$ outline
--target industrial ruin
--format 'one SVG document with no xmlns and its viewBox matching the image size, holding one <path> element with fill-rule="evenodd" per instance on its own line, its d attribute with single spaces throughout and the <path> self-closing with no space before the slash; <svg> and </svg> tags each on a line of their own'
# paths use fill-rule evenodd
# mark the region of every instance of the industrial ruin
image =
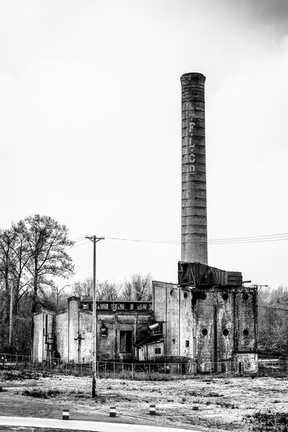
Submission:
<svg viewBox="0 0 288 432">
<path fill-rule="evenodd" d="M 182 212 L 181 235 L 181 259 L 178 263 L 178 284 L 153 281 L 152 302 L 120 301 L 96 301 L 97 319 L 97 359 L 109 361 L 150 361 L 160 358 L 185 358 L 195 365 L 195 372 L 220 372 L 228 366 L 237 373 L 256 374 L 258 365 L 257 348 L 257 288 L 244 286 L 241 272 L 221 270 L 208 265 L 206 182 L 205 105 L 205 77 L 199 73 L 188 73 L 181 76 L 182 96 Z M 33 357 L 41 362 L 57 355 L 64 362 L 86 363 L 92 361 L 92 299 L 83 299 L 72 297 L 67 300 L 67 310 L 58 313 L 42 310 L 34 315 Z"/>
</svg>

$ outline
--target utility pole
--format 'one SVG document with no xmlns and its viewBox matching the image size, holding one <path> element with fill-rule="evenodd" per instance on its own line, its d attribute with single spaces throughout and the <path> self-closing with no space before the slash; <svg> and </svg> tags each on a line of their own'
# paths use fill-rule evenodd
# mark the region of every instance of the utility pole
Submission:
<svg viewBox="0 0 288 432">
<path fill-rule="evenodd" d="M 96 383 L 97 361 L 97 323 L 96 300 L 96 243 L 100 241 L 105 239 L 105 237 L 98 237 L 95 235 L 91 236 L 84 236 L 88 239 L 93 242 L 93 304 L 92 327 L 93 349 L 92 357 L 93 355 L 92 362 L 92 398 L 96 398 Z"/>
<path fill-rule="evenodd" d="M 12 345 L 12 334 L 13 316 L 13 282 L 14 281 L 10 280 L 10 308 L 9 325 L 9 330 L 8 343 L 10 349 Z M 8 278 L 8 282 L 9 284 L 9 280 Z"/>
</svg>

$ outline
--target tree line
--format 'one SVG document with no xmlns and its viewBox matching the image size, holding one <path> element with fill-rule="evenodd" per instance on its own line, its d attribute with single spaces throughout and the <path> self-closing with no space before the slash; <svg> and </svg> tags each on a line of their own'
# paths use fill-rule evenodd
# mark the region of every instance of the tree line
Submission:
<svg viewBox="0 0 288 432">
<path fill-rule="evenodd" d="M 109 282 L 108 280 L 101 282 L 97 281 L 96 288 L 96 299 L 99 300 L 122 301 L 126 300 L 130 301 L 148 301 L 152 300 L 152 279 L 150 274 L 144 275 L 136 274 L 132 274 L 129 280 L 126 280 L 122 283 Z M 93 284 L 93 278 L 86 278 L 84 282 L 78 282 L 74 283 L 70 292 L 75 296 L 92 298 Z"/>
<path fill-rule="evenodd" d="M 92 297 L 93 282 L 92 278 L 87 278 L 83 281 L 74 282 L 71 286 L 62 282 L 59 286 L 59 280 L 72 277 L 74 273 L 74 266 L 71 258 L 67 252 L 73 245 L 73 241 L 69 239 L 67 226 L 60 224 L 48 216 L 33 215 L 12 224 L 10 229 L 0 229 L 0 352 L 9 352 L 30 353 L 33 333 L 33 314 L 43 307 L 57 312 L 66 307 L 68 297 L 73 295 L 81 297 Z M 258 290 L 258 344 L 260 353 L 275 355 L 288 354 L 288 287 L 280 287 L 272 291 L 269 287 Z M 152 297 L 152 279 L 150 274 L 145 275 L 133 274 L 129 279 L 120 284 L 107 281 L 97 282 L 96 289 L 96 296 L 98 300 L 116 300 L 150 301 Z"/>
<path fill-rule="evenodd" d="M 73 275 L 74 267 L 72 259 L 66 251 L 66 247 L 70 247 L 74 244 L 68 237 L 68 229 L 48 216 L 33 215 L 13 224 L 10 228 L 0 230 L 0 347 L 2 352 L 16 351 L 21 352 L 30 352 L 33 327 L 32 315 L 39 307 L 43 307 L 43 295 L 49 287 L 55 287 L 55 278 L 67 278 Z"/>
<path fill-rule="evenodd" d="M 288 355 L 288 287 L 281 286 L 276 289 L 272 290 L 268 287 L 259 289 L 258 296 L 258 341 L 259 351 L 261 354 L 276 355 Z"/>
<path fill-rule="evenodd" d="M 71 285 L 58 282 L 74 275 L 74 265 L 67 251 L 74 243 L 69 239 L 67 226 L 60 224 L 48 216 L 33 215 L 12 224 L 10 229 L 0 229 L 0 352 L 9 352 L 30 353 L 33 336 L 33 314 L 44 307 L 55 312 L 65 308 L 67 304 L 67 298 L 73 295 L 81 297 L 92 297 L 93 282 L 92 278 L 87 278 L 82 282 L 75 282 Z M 150 274 L 143 276 L 135 274 L 121 284 L 112 283 L 107 281 L 96 283 L 96 298 L 100 300 L 151 300 L 152 282 Z"/>
<path fill-rule="evenodd" d="M 150 274 L 144 275 L 136 274 L 132 274 L 129 279 L 121 283 L 111 282 L 107 280 L 103 281 L 97 280 L 96 287 L 96 300 L 121 301 L 152 301 L 152 278 Z M 40 288 L 41 298 L 41 306 L 53 311 L 58 312 L 65 309 L 67 306 L 67 299 L 72 296 L 75 296 L 84 299 L 84 298 L 92 300 L 93 294 L 93 280 L 91 277 L 87 277 L 84 281 L 77 281 L 70 285 L 66 284 L 62 286 L 55 285 L 48 287 L 44 291 Z"/>
</svg>

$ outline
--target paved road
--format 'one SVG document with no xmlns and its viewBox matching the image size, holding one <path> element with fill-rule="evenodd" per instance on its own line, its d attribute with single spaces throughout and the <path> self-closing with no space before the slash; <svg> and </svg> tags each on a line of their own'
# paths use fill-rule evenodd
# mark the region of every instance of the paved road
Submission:
<svg viewBox="0 0 288 432">
<path fill-rule="evenodd" d="M 126 424 L 114 422 L 109 423 L 73 420 L 62 420 L 42 418 L 20 417 L 0 416 L 0 425 L 5 426 L 41 427 L 42 428 L 53 428 L 77 430 L 87 431 L 108 432 L 125 432 L 187 432 L 187 429 L 171 428 L 152 426 L 130 424 Z M 189 429 L 190 432 L 204 432 L 197 429 Z"/>
</svg>

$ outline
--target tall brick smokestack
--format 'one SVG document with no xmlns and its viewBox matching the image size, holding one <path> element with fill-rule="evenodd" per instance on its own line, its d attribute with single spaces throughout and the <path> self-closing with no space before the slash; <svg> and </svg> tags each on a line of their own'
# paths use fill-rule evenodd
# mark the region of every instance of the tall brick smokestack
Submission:
<svg viewBox="0 0 288 432">
<path fill-rule="evenodd" d="M 181 260 L 188 262 L 200 262 L 204 264 L 208 264 L 207 251 L 207 217 L 206 194 L 206 166 L 205 143 L 205 99 L 204 95 L 205 91 L 205 76 L 199 73 L 188 73 L 181 76 L 182 94 L 182 213 L 181 236 Z"/>
</svg>

